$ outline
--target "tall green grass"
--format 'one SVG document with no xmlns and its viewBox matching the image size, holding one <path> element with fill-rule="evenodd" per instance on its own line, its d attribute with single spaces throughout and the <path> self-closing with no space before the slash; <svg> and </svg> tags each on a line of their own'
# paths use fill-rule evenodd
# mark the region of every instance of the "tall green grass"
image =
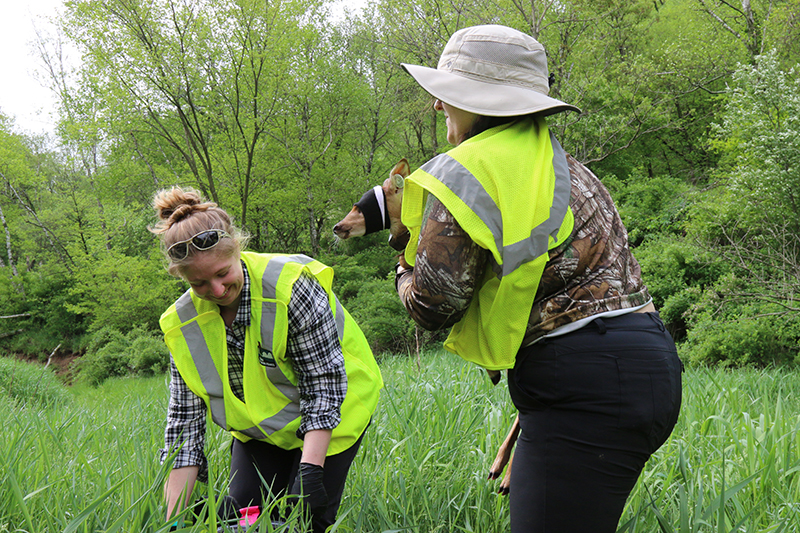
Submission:
<svg viewBox="0 0 800 533">
<path fill-rule="evenodd" d="M 508 499 L 495 493 L 497 483 L 485 480 L 490 464 L 515 415 L 504 383 L 493 387 L 483 372 L 451 355 L 437 352 L 423 356 L 421 373 L 410 357 L 383 358 L 381 365 L 386 383 L 379 406 L 351 471 L 335 532 L 503 532 L 509 530 Z M 0 396 L 0 531 L 55 532 L 166 532 L 161 494 L 166 468 L 157 464 L 167 402 L 167 379 L 114 379 L 97 388 L 72 388 L 66 400 L 52 405 Z M 800 382 L 797 375 L 786 371 L 735 371 L 689 370 L 684 376 L 684 401 L 681 417 L 673 435 L 647 465 L 625 509 L 619 528 L 623 532 L 794 532 L 800 519 Z M 226 490 L 229 436 L 211 427 L 207 447 L 213 482 L 197 485 L 195 498 L 214 498 Z M 185 531 L 215 530 L 207 513 Z"/>
<path fill-rule="evenodd" d="M 652 531 L 657 524 L 661 531 L 685 533 L 700 531 L 729 532 L 798 531 L 800 520 L 800 380 L 795 372 L 755 370 L 720 371 L 701 369 L 688 372 L 684 381 L 684 400 L 678 424 L 671 438 L 651 460 L 628 503 L 625 531 Z"/>
<path fill-rule="evenodd" d="M 10 403 L 44 406 L 60 405 L 66 401 L 69 395 L 64 387 L 57 379 L 51 368 L 45 366 L 33 365 L 11 358 L 0 357 L 0 398 Z"/>
</svg>

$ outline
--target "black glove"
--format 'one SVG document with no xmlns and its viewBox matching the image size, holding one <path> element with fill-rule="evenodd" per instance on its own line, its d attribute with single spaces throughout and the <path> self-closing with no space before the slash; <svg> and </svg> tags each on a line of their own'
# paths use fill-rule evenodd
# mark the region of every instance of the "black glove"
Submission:
<svg viewBox="0 0 800 533">
<path fill-rule="evenodd" d="M 313 517 L 319 518 L 326 512 L 328 505 L 328 496 L 323 483 L 324 468 L 321 466 L 309 463 L 300 463 L 298 473 L 291 489 L 291 494 L 302 495 L 302 503 L 306 509 L 310 511 Z"/>
</svg>

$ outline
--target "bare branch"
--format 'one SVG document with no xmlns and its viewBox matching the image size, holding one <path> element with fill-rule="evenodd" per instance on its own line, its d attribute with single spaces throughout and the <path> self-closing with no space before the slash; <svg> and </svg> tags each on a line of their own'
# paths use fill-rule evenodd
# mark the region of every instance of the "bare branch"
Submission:
<svg viewBox="0 0 800 533">
<path fill-rule="evenodd" d="M 706 4 L 704 0 L 697 0 L 702 5 L 706 12 L 708 14 L 720 23 L 723 27 L 725 29 L 745 44 L 747 43 L 738 32 L 727 24 L 720 16 L 709 8 Z"/>
</svg>

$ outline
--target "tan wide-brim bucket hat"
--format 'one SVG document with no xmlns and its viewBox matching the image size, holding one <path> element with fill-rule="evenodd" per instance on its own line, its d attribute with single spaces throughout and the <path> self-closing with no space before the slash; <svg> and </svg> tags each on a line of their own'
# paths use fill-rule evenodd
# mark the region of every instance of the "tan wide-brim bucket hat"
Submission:
<svg viewBox="0 0 800 533">
<path fill-rule="evenodd" d="M 549 90 L 547 60 L 544 48 L 535 38 L 511 28 L 499 25 L 482 25 L 462 29 L 453 34 L 444 49 L 436 69 L 408 64 L 401 65 L 425 90 L 436 98 L 459 109 L 485 116 L 512 116 L 540 113 L 547 115 L 569 110 L 580 112 L 578 108 L 548 96 Z"/>
</svg>

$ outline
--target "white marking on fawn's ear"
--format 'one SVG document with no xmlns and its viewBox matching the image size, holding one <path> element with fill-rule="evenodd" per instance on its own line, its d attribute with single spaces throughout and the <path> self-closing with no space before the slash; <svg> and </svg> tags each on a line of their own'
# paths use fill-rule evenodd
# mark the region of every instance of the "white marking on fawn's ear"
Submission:
<svg viewBox="0 0 800 533">
<path fill-rule="evenodd" d="M 394 186 L 398 189 L 402 189 L 404 186 L 404 177 L 400 174 L 393 174 L 392 177 L 392 182 Z"/>
</svg>

